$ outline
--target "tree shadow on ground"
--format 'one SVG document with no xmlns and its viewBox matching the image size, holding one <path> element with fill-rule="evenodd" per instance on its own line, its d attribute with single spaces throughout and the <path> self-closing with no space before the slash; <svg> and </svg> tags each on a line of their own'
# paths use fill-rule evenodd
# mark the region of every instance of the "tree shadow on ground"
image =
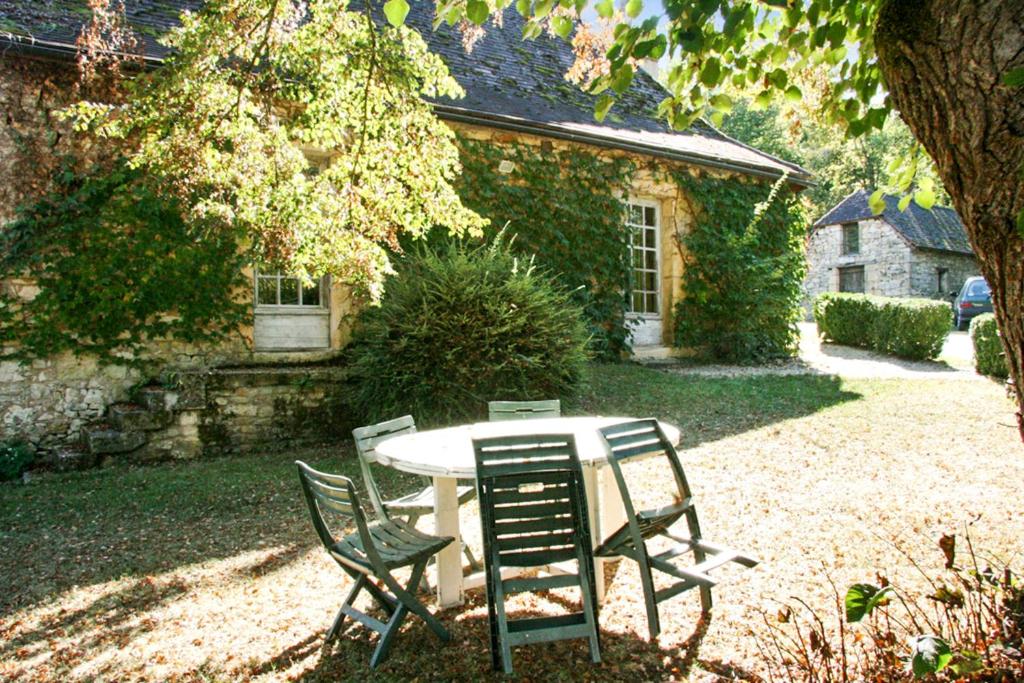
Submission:
<svg viewBox="0 0 1024 683">
<path fill-rule="evenodd" d="M 861 395 L 844 387 L 841 378 L 829 375 L 755 376 L 710 379 L 706 377 L 675 374 L 670 371 L 619 364 L 595 366 L 589 377 L 586 390 L 570 411 L 580 414 L 652 416 L 680 427 L 683 449 L 791 419 L 806 416 L 839 404 L 860 399 Z"/>
<path fill-rule="evenodd" d="M 505 675 L 491 670 L 489 627 L 482 592 L 474 591 L 467 595 L 467 604 L 461 608 L 435 613 L 452 635 L 450 643 L 443 643 L 418 619 L 410 617 L 395 640 L 390 655 L 376 671 L 369 670 L 369 660 L 378 638 L 361 625 L 349 623 L 332 646 L 324 646 L 322 632 L 304 638 L 263 660 L 223 673 L 235 678 L 248 678 L 275 671 L 307 681 L 364 680 L 373 681 L 422 680 L 510 680 Z M 631 631 L 600 630 L 602 663 L 592 664 L 586 639 L 578 639 L 514 647 L 512 653 L 514 671 L 511 680 L 647 680 L 686 679 L 697 667 L 717 673 L 727 671 L 736 680 L 760 680 L 757 676 L 719 662 L 700 659 L 700 648 L 712 618 L 709 614 L 697 622 L 680 647 L 661 645 Z M 519 608 L 512 613 L 515 618 L 551 616 L 551 610 Z M 541 593 L 545 598 L 571 609 L 578 609 L 578 603 Z"/>
</svg>

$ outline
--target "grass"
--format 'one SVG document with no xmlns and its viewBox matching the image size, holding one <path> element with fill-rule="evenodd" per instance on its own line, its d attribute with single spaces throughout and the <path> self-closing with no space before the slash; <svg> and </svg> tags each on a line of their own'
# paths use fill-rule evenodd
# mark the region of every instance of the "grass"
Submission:
<svg viewBox="0 0 1024 683">
<path fill-rule="evenodd" d="M 531 680 L 714 680 L 721 676 L 754 679 L 764 672 L 756 641 L 760 613 L 793 594 L 826 608 L 832 598 L 825 571 L 842 587 L 882 572 L 912 588 L 913 576 L 891 539 L 935 555 L 934 540 L 971 522 L 974 544 L 1006 559 L 1018 551 L 1021 528 L 1019 488 L 1024 468 L 1011 405 L 996 383 L 930 380 L 846 381 L 817 376 L 722 379 L 688 378 L 622 364 L 596 367 L 575 412 L 610 415 L 654 415 L 682 427 L 681 457 L 694 488 L 705 536 L 760 555 L 763 564 L 716 587 L 713 618 L 700 622 L 697 596 L 691 592 L 662 605 L 663 637 L 648 644 L 636 569 L 623 561 L 613 573 L 601 617 L 604 664 L 591 666 L 583 643 L 559 643 L 515 650 L 514 660 L 518 676 Z M 0 488 L 0 680 L 350 680 L 450 680 L 490 678 L 485 604 L 481 592 L 471 592 L 466 607 L 439 613 L 455 639 L 445 648 L 416 620 L 409 620 L 384 667 L 371 677 L 366 668 L 373 640 L 362 628 L 349 628 L 331 653 L 322 653 L 320 641 L 350 582 L 316 544 L 298 488 L 292 459 L 359 477 L 350 443 L 290 453 L 41 476 L 30 484 Z M 557 609 L 561 595 L 522 599 L 521 608 L 545 614 Z M 381 470 L 383 488 L 402 491 L 412 483 Z M 655 488 L 661 479 L 654 461 L 642 464 Z M 470 509 L 465 511 L 464 529 L 476 524 Z"/>
</svg>

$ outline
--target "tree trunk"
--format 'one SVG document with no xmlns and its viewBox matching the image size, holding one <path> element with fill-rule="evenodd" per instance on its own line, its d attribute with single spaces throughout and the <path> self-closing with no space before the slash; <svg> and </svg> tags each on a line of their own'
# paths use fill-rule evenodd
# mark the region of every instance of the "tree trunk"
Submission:
<svg viewBox="0 0 1024 683">
<path fill-rule="evenodd" d="M 961 218 L 991 289 L 995 313 L 1017 402 L 1018 427 L 1024 440 L 1024 368 L 1024 237 L 1015 222 L 1024 205 L 1024 88 L 1011 88 L 1002 84 L 1003 76 L 1013 69 L 1024 67 L 1024 0 L 885 0 L 874 35 L 880 68 L 894 104 L 916 137 L 929 152 Z"/>
</svg>

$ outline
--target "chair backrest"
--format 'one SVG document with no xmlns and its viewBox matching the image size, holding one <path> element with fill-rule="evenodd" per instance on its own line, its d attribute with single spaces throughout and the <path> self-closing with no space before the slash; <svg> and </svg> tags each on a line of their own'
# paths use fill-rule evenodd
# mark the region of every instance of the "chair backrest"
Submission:
<svg viewBox="0 0 1024 683">
<path fill-rule="evenodd" d="M 662 522 L 668 524 L 684 514 L 694 535 L 699 537 L 699 529 L 692 505 L 692 493 L 677 453 L 673 445 L 661 429 L 656 419 L 648 418 L 608 426 L 599 430 L 605 442 L 607 459 L 616 479 L 628 518 L 636 519 L 636 513 L 627 483 L 620 464 L 634 458 L 661 456 L 668 462 L 676 485 L 673 504 L 644 512 L 660 517 Z M 659 525 L 655 524 L 648 528 L 653 533 Z"/>
<path fill-rule="evenodd" d="M 300 480 L 315 530 L 323 544 L 333 556 L 344 561 L 353 559 L 349 555 L 365 554 L 367 560 L 376 568 L 384 565 L 370 535 L 365 515 L 362 509 L 356 488 L 350 478 L 316 470 L 301 461 L 296 461 Z M 353 519 L 362 541 L 362 548 L 356 549 L 350 546 L 342 548 L 323 515 L 325 510 Z M 363 558 L 355 558 L 357 563 Z"/>
<path fill-rule="evenodd" d="M 488 403 L 489 421 L 498 421 L 555 417 L 561 417 L 560 401 L 556 399 L 551 400 L 531 401 L 492 401 Z"/>
<path fill-rule="evenodd" d="M 473 440 L 477 474 L 477 482 L 487 561 L 497 560 L 500 566 L 539 566 L 579 558 L 579 552 L 591 554 L 591 542 L 582 474 L 573 434 L 561 435 L 517 435 Z"/>
<path fill-rule="evenodd" d="M 360 467 L 372 507 L 378 516 L 384 520 L 388 518 L 381 493 L 377 485 L 370 466 L 370 460 L 375 452 L 377 446 L 386 439 L 417 432 L 413 416 L 407 415 L 401 417 L 387 421 L 354 429 L 352 433 L 354 439 Z"/>
</svg>

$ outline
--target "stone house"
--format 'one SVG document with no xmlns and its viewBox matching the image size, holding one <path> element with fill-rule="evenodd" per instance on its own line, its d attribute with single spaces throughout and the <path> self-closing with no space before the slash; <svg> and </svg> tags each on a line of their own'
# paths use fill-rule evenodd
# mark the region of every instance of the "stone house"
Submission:
<svg viewBox="0 0 1024 683">
<path fill-rule="evenodd" d="M 671 343 L 673 305 L 678 296 L 683 263 L 676 239 L 692 225 L 692 208 L 666 171 L 684 169 L 692 173 L 774 180 L 785 175 L 795 188 L 811 182 L 807 171 L 736 141 L 702 122 L 683 132 L 674 131 L 653 114 L 666 92 L 641 70 L 630 91 L 601 124 L 594 120 L 593 99 L 563 77 L 575 59 L 570 44 L 546 35 L 525 43 L 521 40 L 523 21 L 515 11 L 506 11 L 502 27 L 492 26 L 468 53 L 457 30 L 447 26 L 431 31 L 433 3 L 413 3 L 407 23 L 422 32 L 432 50 L 441 55 L 467 95 L 464 99 L 434 102 L 436 114 L 463 136 L 499 146 L 515 143 L 555 149 L 574 147 L 599 156 L 631 158 L 637 169 L 623 202 L 629 205 L 627 225 L 637 266 L 631 314 L 637 321 L 632 343 L 640 349 L 664 348 Z M 216 447 L 229 450 L 269 440 L 296 427 L 324 401 L 341 370 L 325 364 L 313 370 L 308 363 L 330 361 L 347 342 L 352 306 L 347 291 L 326 279 L 309 289 L 285 274 L 252 272 L 252 318 L 237 343 L 199 349 L 154 342 L 154 353 L 160 353 L 185 391 L 152 391 L 148 401 L 161 414 L 143 444 L 122 444 L 160 455 L 184 456 Z M 0 122 L 0 221 L 9 220 L 17 203 L 32 195 L 12 154 L 19 138 L 43 125 L 69 98 L 74 75 L 75 39 L 86 17 L 85 0 L 44 5 L 22 0 L 0 5 L 0 104 L 4 117 Z M 133 418 L 145 423 L 143 416 L 124 417 L 107 407 L 128 399 L 131 387 L 144 380 L 135 369 L 115 366 L 100 368 L 91 360 L 69 356 L 39 361 L 29 367 L 7 362 L 0 364 L 0 441 L 20 436 L 45 449 L 75 440 L 99 416 L 114 417 L 106 431 L 126 433 Z M 126 0 L 126 17 L 142 44 L 147 62 L 156 68 L 167 52 L 155 39 L 176 21 L 179 11 L 198 7 L 199 0 Z M 296 378 L 308 377 L 305 396 L 295 400 Z M 32 297 L 32 283 L 9 283 L 5 285 Z M 118 409 L 128 414 L 143 401 Z"/>
<path fill-rule="evenodd" d="M 885 211 L 879 214 L 869 208 L 870 192 L 857 189 L 813 225 L 807 241 L 808 270 L 804 285 L 805 303 L 809 311 L 815 297 L 829 291 L 856 292 L 885 296 L 948 299 L 950 292 L 957 291 L 968 277 L 979 274 L 979 268 L 961 221 L 953 209 L 937 206 L 927 211 L 912 201 L 904 212 L 898 209 L 899 196 L 885 195 Z"/>
</svg>

